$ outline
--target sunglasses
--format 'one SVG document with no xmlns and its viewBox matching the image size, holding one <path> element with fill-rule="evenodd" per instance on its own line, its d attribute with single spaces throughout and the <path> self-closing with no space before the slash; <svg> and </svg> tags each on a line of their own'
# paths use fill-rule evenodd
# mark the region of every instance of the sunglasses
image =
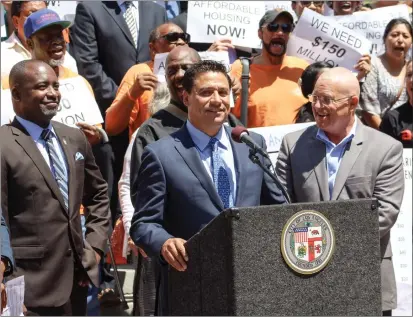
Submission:
<svg viewBox="0 0 413 317">
<path fill-rule="evenodd" d="M 302 1 L 300 2 L 303 6 L 308 7 L 312 4 L 314 4 L 314 6 L 319 7 L 321 7 L 323 5 L 323 1 Z"/>
<path fill-rule="evenodd" d="M 279 29 L 280 26 L 282 31 L 284 33 L 289 33 L 292 31 L 293 27 L 293 25 L 292 24 L 282 23 L 283 24 L 275 23 L 271 23 L 267 25 L 267 27 L 268 31 L 273 32 L 277 32 Z"/>
<path fill-rule="evenodd" d="M 171 32 L 167 34 L 160 37 L 166 39 L 167 41 L 171 43 L 176 42 L 180 39 L 182 39 L 185 43 L 189 43 L 190 41 L 190 34 L 186 33 L 175 32 Z"/>
</svg>

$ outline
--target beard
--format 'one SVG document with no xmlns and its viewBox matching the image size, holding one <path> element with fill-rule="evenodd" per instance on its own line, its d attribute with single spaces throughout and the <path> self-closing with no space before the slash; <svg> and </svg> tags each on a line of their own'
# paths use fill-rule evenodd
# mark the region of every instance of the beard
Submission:
<svg viewBox="0 0 413 317">
<path fill-rule="evenodd" d="M 286 52 L 286 43 L 283 41 L 273 41 L 273 40 L 268 43 L 262 42 L 263 46 L 263 47 L 269 55 L 276 57 L 278 57 L 283 56 Z M 281 51 L 277 53 L 273 53 L 271 50 L 271 46 L 276 42 L 278 45 L 279 43 L 282 47 L 282 49 Z"/>
<path fill-rule="evenodd" d="M 43 115 L 50 119 L 51 119 L 57 114 L 58 110 L 59 107 L 58 107 L 55 109 L 50 109 L 43 105 L 40 105 L 41 113 L 42 111 Z"/>
<path fill-rule="evenodd" d="M 58 60 L 52 59 L 49 60 L 48 64 L 52 67 L 58 67 L 63 65 L 64 61 L 64 57 Z"/>
</svg>

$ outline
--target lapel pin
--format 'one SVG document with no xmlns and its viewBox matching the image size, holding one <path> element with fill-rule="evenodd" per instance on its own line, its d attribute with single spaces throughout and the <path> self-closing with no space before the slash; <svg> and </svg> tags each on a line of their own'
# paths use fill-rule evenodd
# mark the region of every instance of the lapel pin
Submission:
<svg viewBox="0 0 413 317">
<path fill-rule="evenodd" d="M 63 142 L 66 146 L 67 144 L 66 139 L 63 139 Z"/>
</svg>

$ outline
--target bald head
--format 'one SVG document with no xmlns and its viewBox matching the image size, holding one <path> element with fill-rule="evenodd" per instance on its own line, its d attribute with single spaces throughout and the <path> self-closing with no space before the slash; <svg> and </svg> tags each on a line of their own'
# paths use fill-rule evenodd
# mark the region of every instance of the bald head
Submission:
<svg viewBox="0 0 413 317">
<path fill-rule="evenodd" d="M 360 93 L 360 88 L 359 83 L 355 75 L 350 71 L 342 67 L 338 67 L 330 69 L 323 72 L 318 79 L 315 86 L 320 85 L 330 85 L 336 95 L 355 96 L 359 97 Z"/>
<path fill-rule="evenodd" d="M 12 68 L 9 75 L 9 84 L 10 88 L 11 88 L 17 85 L 22 85 L 27 79 L 28 74 L 32 73 L 33 71 L 43 67 L 53 70 L 48 64 L 42 61 L 38 60 L 24 60 L 15 64 Z"/>
<path fill-rule="evenodd" d="M 188 46 L 179 46 L 175 48 L 168 54 L 166 61 L 166 67 L 174 60 L 189 59 L 194 63 L 200 62 L 201 58 L 197 51 L 193 49 Z"/>
</svg>

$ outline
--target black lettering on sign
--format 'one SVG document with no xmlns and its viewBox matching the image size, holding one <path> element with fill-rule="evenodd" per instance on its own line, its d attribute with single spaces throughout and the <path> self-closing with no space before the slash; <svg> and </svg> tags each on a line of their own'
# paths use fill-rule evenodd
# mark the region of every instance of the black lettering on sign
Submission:
<svg viewBox="0 0 413 317">
<path fill-rule="evenodd" d="M 311 26 L 316 28 L 325 33 L 327 33 L 328 27 L 329 29 L 329 24 L 323 21 L 319 21 L 317 18 L 313 17 L 311 24 Z"/>
<path fill-rule="evenodd" d="M 215 35 L 217 34 L 221 36 L 225 36 L 229 35 L 232 37 L 243 38 L 244 40 L 245 36 L 245 30 L 246 29 L 229 26 L 222 25 L 218 26 L 214 25 L 212 26 L 208 24 L 207 29 L 207 35 Z"/>
<path fill-rule="evenodd" d="M 78 122 L 86 122 L 83 112 L 79 114 L 69 115 L 63 118 L 61 118 L 61 122 L 67 125 L 74 125 Z"/>
<path fill-rule="evenodd" d="M 69 109 L 71 108 L 71 104 L 69 100 L 66 98 L 62 98 L 59 105 L 58 109 L 58 113 L 59 112 L 64 109 Z"/>
<path fill-rule="evenodd" d="M 162 69 L 166 70 L 165 69 L 165 66 L 164 61 L 162 61 L 159 66 L 159 70 Z"/>
<path fill-rule="evenodd" d="M 60 7 L 60 1 L 46 1 L 48 6 L 50 4 L 53 6 L 55 6 L 56 2 L 58 7 L 59 5 Z"/>
</svg>

